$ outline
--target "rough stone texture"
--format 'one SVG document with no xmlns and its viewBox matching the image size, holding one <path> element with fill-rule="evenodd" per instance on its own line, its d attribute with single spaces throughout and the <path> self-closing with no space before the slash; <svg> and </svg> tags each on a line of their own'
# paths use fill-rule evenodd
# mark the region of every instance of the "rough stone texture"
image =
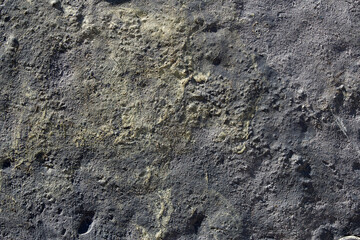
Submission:
<svg viewBox="0 0 360 240">
<path fill-rule="evenodd" d="M 0 0 L 0 239 L 248 239 L 259 240 L 282 239 L 312 239 L 329 240 L 351 235 L 360 235 L 360 104 L 360 1 L 356 0 L 201 0 L 163 1 L 127 0 Z"/>
</svg>

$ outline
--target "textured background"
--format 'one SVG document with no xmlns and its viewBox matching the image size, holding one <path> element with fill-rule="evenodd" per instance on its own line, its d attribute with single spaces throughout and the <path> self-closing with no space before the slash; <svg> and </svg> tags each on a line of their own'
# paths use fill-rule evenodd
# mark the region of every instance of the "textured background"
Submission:
<svg viewBox="0 0 360 240">
<path fill-rule="evenodd" d="M 293 239 L 332 240 L 348 235 L 360 235 L 360 28 L 360 0 L 171 0 L 165 1 L 125 0 L 0 0 L 0 239 L 7 239 L 217 239 L 264 240 Z"/>
</svg>

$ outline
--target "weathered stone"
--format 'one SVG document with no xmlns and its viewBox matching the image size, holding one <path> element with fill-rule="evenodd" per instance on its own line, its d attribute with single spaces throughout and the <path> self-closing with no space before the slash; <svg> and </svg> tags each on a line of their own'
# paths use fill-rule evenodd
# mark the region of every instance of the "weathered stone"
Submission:
<svg viewBox="0 0 360 240">
<path fill-rule="evenodd" d="M 360 233 L 359 109 L 360 5 L 358 0 L 336 1 L 268 1 L 258 0 L 210 1 L 78 0 L 0 1 L 0 239 L 261 239 L 335 239 Z"/>
</svg>

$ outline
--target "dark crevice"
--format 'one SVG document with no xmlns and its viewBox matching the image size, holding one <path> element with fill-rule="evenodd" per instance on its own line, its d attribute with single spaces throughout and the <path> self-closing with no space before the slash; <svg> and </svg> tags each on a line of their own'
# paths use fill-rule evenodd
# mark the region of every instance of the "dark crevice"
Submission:
<svg viewBox="0 0 360 240">
<path fill-rule="evenodd" d="M 10 159 L 5 159 L 2 163 L 2 169 L 6 169 L 11 167 L 11 163 Z"/>
<path fill-rule="evenodd" d="M 306 163 L 301 163 L 301 165 L 299 165 L 296 169 L 296 171 L 302 175 L 302 176 L 306 178 L 310 178 L 311 177 L 310 173 L 311 175 L 311 168 L 310 164 L 305 162 Z"/>
<path fill-rule="evenodd" d="M 189 220 L 189 228 L 192 233 L 197 234 L 206 216 L 202 213 L 199 213 L 195 212 L 191 218 Z"/>
<path fill-rule="evenodd" d="M 302 133 L 303 133 L 307 132 L 308 128 L 306 121 L 301 117 L 298 123 Z"/>
<path fill-rule="evenodd" d="M 113 5 L 124 4 L 122 3 L 130 2 L 130 0 L 104 0 L 107 2 Z"/>
<path fill-rule="evenodd" d="M 352 169 L 355 170 L 360 170 L 360 163 L 358 162 L 354 162 L 352 166 Z"/>
<path fill-rule="evenodd" d="M 63 14 L 64 11 L 60 1 L 54 1 L 52 4 L 53 7 L 58 10 L 62 12 Z"/>
<path fill-rule="evenodd" d="M 203 30 L 206 32 L 216 32 L 218 31 L 218 27 L 216 23 L 212 23 L 208 25 L 207 25 L 205 29 Z"/>
<path fill-rule="evenodd" d="M 83 217 L 80 223 L 78 230 L 78 234 L 84 234 L 88 232 L 92 223 L 93 223 L 93 218 L 95 213 L 93 212 L 86 212 Z"/>
<path fill-rule="evenodd" d="M 47 157 L 45 153 L 41 151 L 35 154 L 35 160 L 41 163 L 45 162 L 47 159 Z"/>
<path fill-rule="evenodd" d="M 221 61 L 221 58 L 219 57 L 217 57 L 212 61 L 213 65 L 217 66 L 220 65 Z"/>
<path fill-rule="evenodd" d="M 85 17 L 81 14 L 77 16 L 77 20 L 80 25 L 82 25 L 85 18 L 83 18 Z"/>
</svg>

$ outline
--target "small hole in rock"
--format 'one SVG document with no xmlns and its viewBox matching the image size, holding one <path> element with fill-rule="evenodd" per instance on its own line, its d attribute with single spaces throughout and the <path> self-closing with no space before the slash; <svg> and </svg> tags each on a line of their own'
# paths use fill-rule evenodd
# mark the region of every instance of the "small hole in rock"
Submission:
<svg viewBox="0 0 360 240">
<path fill-rule="evenodd" d="M 210 24 L 205 28 L 205 32 L 217 32 L 218 31 L 218 27 L 216 23 L 212 23 Z"/>
<path fill-rule="evenodd" d="M 84 16 L 82 15 L 78 15 L 76 18 L 79 24 L 82 24 L 84 20 Z M 93 73 L 92 72 L 92 74 L 93 74 Z"/>
<path fill-rule="evenodd" d="M 300 119 L 299 123 L 298 123 L 301 129 L 302 134 L 303 133 L 307 132 L 308 128 L 308 127 L 304 119 Z"/>
<path fill-rule="evenodd" d="M 62 209 L 60 207 L 57 211 L 57 214 L 62 214 Z"/>
<path fill-rule="evenodd" d="M 201 213 L 197 213 L 197 211 L 190 219 L 189 226 L 191 230 L 192 228 L 192 232 L 196 234 L 198 233 L 200 227 L 201 227 L 203 220 L 204 222 L 205 216 L 205 215 Z"/>
<path fill-rule="evenodd" d="M 2 165 L 2 169 L 10 168 L 11 166 L 11 161 L 8 159 L 7 159 L 3 161 Z"/>
<path fill-rule="evenodd" d="M 41 163 L 45 162 L 46 159 L 47 161 L 47 157 L 45 153 L 41 151 L 35 154 L 35 160 Z"/>
<path fill-rule="evenodd" d="M 322 229 L 319 231 L 318 238 L 319 240 L 323 240 L 334 239 L 334 235 L 333 234 L 330 230 L 326 229 Z"/>
<path fill-rule="evenodd" d="M 300 173 L 303 177 L 309 178 L 311 177 L 310 173 L 311 175 L 311 169 L 312 171 L 310 164 L 308 163 L 301 163 L 301 165 L 297 167 L 296 171 Z"/>
<path fill-rule="evenodd" d="M 358 162 L 354 162 L 352 166 L 352 169 L 355 170 L 360 170 L 360 163 Z"/>
<path fill-rule="evenodd" d="M 94 212 L 88 212 L 86 213 L 85 213 L 78 229 L 78 233 L 80 234 L 84 234 L 88 232 L 93 221 Z"/>
<path fill-rule="evenodd" d="M 213 60 L 212 64 L 213 62 L 213 65 L 217 66 L 220 65 L 221 61 L 222 60 L 218 57 L 217 57 Z"/>
<path fill-rule="evenodd" d="M 314 194 L 315 192 L 315 190 L 313 186 L 312 182 L 303 182 L 302 184 L 304 192 L 308 193 L 309 194 Z"/>
</svg>

